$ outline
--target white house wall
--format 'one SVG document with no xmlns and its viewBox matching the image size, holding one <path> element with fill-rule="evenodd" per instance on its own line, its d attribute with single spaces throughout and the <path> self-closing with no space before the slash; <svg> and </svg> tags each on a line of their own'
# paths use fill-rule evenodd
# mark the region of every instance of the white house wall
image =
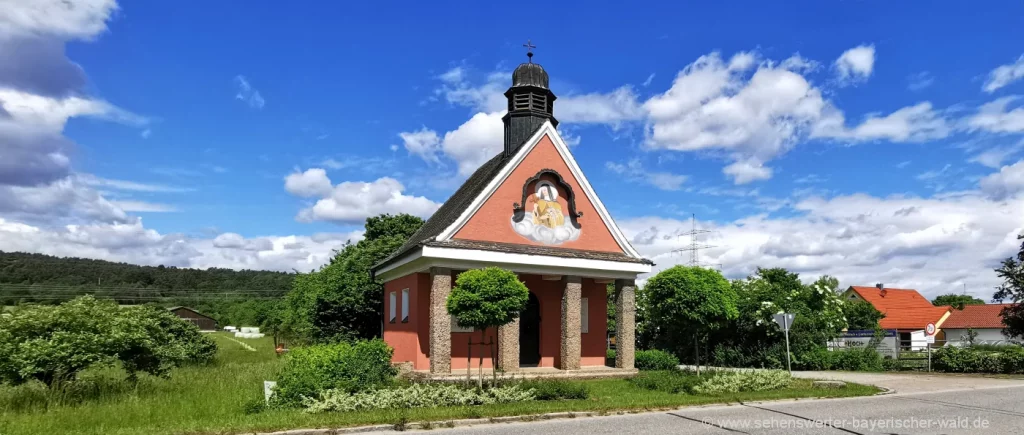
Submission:
<svg viewBox="0 0 1024 435">
<path fill-rule="evenodd" d="M 1003 334 L 1001 329 L 986 328 L 984 329 L 973 329 L 977 334 L 975 341 L 976 344 L 999 344 L 1008 340 Z M 949 329 L 943 328 L 948 345 L 953 345 L 957 346 L 962 345 L 961 337 L 966 335 L 968 329 Z"/>
</svg>

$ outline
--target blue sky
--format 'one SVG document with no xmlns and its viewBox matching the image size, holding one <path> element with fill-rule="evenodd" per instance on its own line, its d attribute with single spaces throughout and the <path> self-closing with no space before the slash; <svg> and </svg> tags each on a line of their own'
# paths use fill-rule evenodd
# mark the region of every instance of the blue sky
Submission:
<svg viewBox="0 0 1024 435">
<path fill-rule="evenodd" d="M 550 72 L 561 131 L 599 195 L 639 250 L 664 267 L 687 259 L 671 252 L 687 242 L 675 236 L 693 212 L 712 233 L 705 241 L 719 246 L 703 254 L 735 279 L 760 266 L 790 267 L 808 278 L 833 273 L 846 285 L 884 282 L 936 292 L 964 287 L 986 297 L 996 281 L 991 266 L 1016 250 L 1022 208 L 1024 112 L 1015 96 L 1024 92 L 1024 30 L 1018 24 L 1024 5 L 1004 1 L 982 7 L 962 2 L 834 2 L 659 4 L 623 8 L 620 3 L 552 4 L 545 2 L 472 6 L 451 2 L 379 4 L 233 2 L 115 3 L 111 0 L 80 0 L 46 13 L 23 4 L 0 10 L 0 60 L 25 66 L 0 70 L 0 102 L 13 121 L 0 117 L 0 153 L 21 164 L 0 166 L 0 248 L 184 266 L 309 270 L 323 263 L 344 240 L 358 238 L 365 215 L 402 210 L 427 217 L 481 161 L 501 148 L 500 108 L 511 70 L 525 59 L 523 44 L 529 37 L 537 46 L 535 60 Z"/>
</svg>

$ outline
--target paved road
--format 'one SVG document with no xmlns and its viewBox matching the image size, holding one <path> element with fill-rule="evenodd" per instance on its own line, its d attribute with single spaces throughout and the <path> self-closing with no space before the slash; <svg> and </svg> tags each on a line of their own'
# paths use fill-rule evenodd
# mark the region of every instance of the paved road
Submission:
<svg viewBox="0 0 1024 435">
<path fill-rule="evenodd" d="M 453 435 L 482 434 L 513 435 L 536 434 L 584 434 L 589 435 L 612 434 L 863 434 L 879 433 L 892 434 L 936 434 L 943 433 L 1024 434 L 1024 382 L 1016 380 L 940 375 L 879 375 L 873 383 L 904 391 L 889 395 L 846 399 L 807 400 L 680 409 L 676 411 L 542 421 L 538 422 L 483 425 L 471 427 L 431 431 L 436 434 Z M 865 382 L 864 374 L 831 374 L 827 376 L 814 376 Z"/>
<path fill-rule="evenodd" d="M 917 393 L 983 389 L 1013 386 L 1024 386 L 1024 380 L 989 377 L 974 375 L 938 374 L 915 372 L 889 373 L 851 372 L 804 371 L 793 373 L 794 377 L 813 379 L 822 379 L 839 380 L 888 388 L 898 393 Z"/>
</svg>

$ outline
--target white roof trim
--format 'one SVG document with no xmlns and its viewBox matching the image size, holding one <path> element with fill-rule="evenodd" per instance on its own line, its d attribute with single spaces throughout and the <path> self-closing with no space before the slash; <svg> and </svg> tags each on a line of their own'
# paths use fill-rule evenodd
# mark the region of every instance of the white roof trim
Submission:
<svg viewBox="0 0 1024 435">
<path fill-rule="evenodd" d="M 466 270 L 494 266 L 505 268 L 516 272 L 543 275 L 571 275 L 591 278 L 634 279 L 638 274 L 649 273 L 652 268 L 650 264 L 602 260 L 573 258 L 467 249 L 425 246 L 413 255 L 406 256 L 376 271 L 376 277 L 384 282 L 416 272 L 424 272 L 433 267 L 441 267 Z"/>
<path fill-rule="evenodd" d="M 594 206 L 602 220 L 621 249 L 628 255 L 635 258 L 642 258 L 629 242 L 612 218 L 569 151 L 568 147 L 550 121 L 546 121 L 535 134 L 520 147 L 516 154 L 497 176 L 492 179 L 485 188 L 462 213 L 458 218 L 434 239 L 438 241 L 450 240 L 470 219 L 522 162 L 525 158 L 536 146 L 544 135 L 548 135 L 556 148 L 587 197 Z"/>
</svg>

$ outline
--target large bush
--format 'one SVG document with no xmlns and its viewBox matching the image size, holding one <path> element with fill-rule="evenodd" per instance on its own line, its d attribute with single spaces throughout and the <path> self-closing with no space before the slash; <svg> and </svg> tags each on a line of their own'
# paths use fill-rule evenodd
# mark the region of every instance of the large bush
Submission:
<svg viewBox="0 0 1024 435">
<path fill-rule="evenodd" d="M 971 373 L 1024 373 L 1024 349 L 1007 349 L 1002 352 L 992 352 L 977 350 L 969 347 L 964 348 L 948 346 L 937 350 L 933 356 L 933 366 L 936 370 L 948 372 Z"/>
<path fill-rule="evenodd" d="M 832 370 L 836 360 L 836 352 L 830 351 L 826 348 L 817 348 L 799 355 L 796 358 L 793 362 L 793 368 L 800 370 Z"/>
<path fill-rule="evenodd" d="M 351 343 L 344 342 L 332 344 L 317 345 L 296 349 L 291 352 L 279 377 L 274 399 L 280 404 L 287 406 L 296 406 L 301 404 L 304 398 L 315 399 L 328 390 L 336 390 L 341 394 L 349 394 L 390 384 L 394 381 L 397 370 L 391 363 L 393 350 L 380 339 Z"/>
<path fill-rule="evenodd" d="M 35 306 L 23 307 L 8 315 L 0 316 L 0 380 L 17 385 L 34 379 L 53 386 L 64 381 L 74 380 L 81 371 L 96 364 L 120 362 L 133 380 L 139 371 L 156 375 L 166 375 L 172 367 L 192 362 L 201 363 L 211 361 L 216 348 L 211 339 L 200 334 L 195 326 L 162 309 L 151 307 L 120 308 L 112 301 L 102 301 L 86 295 L 57 306 Z"/>
<path fill-rule="evenodd" d="M 820 347 L 799 355 L 794 362 L 794 367 L 804 370 L 832 370 L 855 371 L 880 371 L 884 370 L 882 357 L 876 350 L 869 348 L 838 350 L 831 351 L 824 347 Z"/>
<path fill-rule="evenodd" d="M 836 279 L 825 275 L 809 285 L 804 284 L 798 274 L 779 268 L 768 269 L 758 268 L 755 274 L 745 279 L 733 281 L 732 286 L 736 292 L 739 317 L 710 335 L 708 346 L 712 351 L 712 366 L 785 368 L 785 336 L 772 319 L 772 315 L 782 312 L 795 313 L 796 318 L 789 332 L 791 354 L 798 356 L 819 347 L 839 336 L 847 324 L 843 311 L 844 305 Z M 687 362 L 693 352 L 678 354 Z"/>
<path fill-rule="evenodd" d="M 635 352 L 635 367 L 639 370 L 672 370 L 677 369 L 680 363 L 678 358 L 666 351 L 656 350 L 643 350 Z"/>
<path fill-rule="evenodd" d="M 193 324 L 183 320 L 167 310 L 156 306 L 140 306 L 122 309 L 125 328 L 144 334 L 146 339 L 133 342 L 119 353 L 119 358 L 124 368 L 132 377 L 138 372 L 161 374 L 166 373 L 170 368 L 187 363 L 205 363 L 213 360 L 218 349 L 212 339 L 204 334 Z"/>
<path fill-rule="evenodd" d="M 1008 346 L 1000 353 L 999 357 L 1002 373 L 1013 374 L 1024 374 L 1024 348 L 1017 346 Z"/>
</svg>

